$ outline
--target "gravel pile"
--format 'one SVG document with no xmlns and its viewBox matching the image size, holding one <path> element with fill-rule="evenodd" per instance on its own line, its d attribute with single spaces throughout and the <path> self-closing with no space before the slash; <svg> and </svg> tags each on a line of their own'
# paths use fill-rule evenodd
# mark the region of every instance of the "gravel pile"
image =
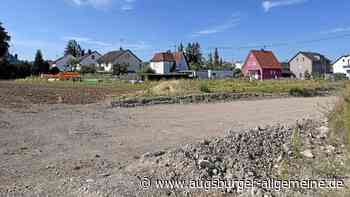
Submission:
<svg viewBox="0 0 350 197">
<path fill-rule="evenodd" d="M 191 144 L 181 148 L 167 152 L 161 151 L 154 153 L 147 153 L 141 158 L 139 163 L 129 168 L 130 172 L 139 177 L 148 177 L 153 180 L 161 179 L 170 180 L 211 180 L 215 179 L 226 180 L 240 180 L 244 179 L 257 180 L 264 180 L 276 178 L 276 164 L 284 159 L 295 157 L 295 143 L 293 139 L 296 133 L 301 140 L 306 143 L 310 142 L 309 138 L 313 138 L 313 143 L 321 143 L 324 135 L 324 129 L 319 129 L 322 124 L 311 120 L 304 120 L 291 127 L 279 125 L 274 126 L 260 127 L 237 133 L 230 130 L 228 137 L 204 140 L 197 144 Z M 149 188 L 148 192 L 155 196 L 168 196 L 166 195 L 187 196 L 189 193 L 201 191 L 199 190 L 174 189 L 168 190 L 161 190 L 154 188 Z M 252 191 L 236 191 L 234 189 L 226 189 L 220 192 L 227 193 L 234 193 L 246 196 L 248 192 L 250 196 Z M 265 192 L 269 193 L 271 191 L 260 191 L 259 189 L 253 193 Z M 303 152 L 309 153 L 306 157 L 310 156 L 310 149 Z"/>
</svg>

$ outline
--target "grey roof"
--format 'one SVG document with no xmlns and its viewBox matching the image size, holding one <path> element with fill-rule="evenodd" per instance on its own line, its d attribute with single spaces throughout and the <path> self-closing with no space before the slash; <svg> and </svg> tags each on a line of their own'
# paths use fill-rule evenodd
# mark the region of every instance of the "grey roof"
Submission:
<svg viewBox="0 0 350 197">
<path fill-rule="evenodd" d="M 126 53 L 130 53 L 132 55 L 138 60 L 141 62 L 143 61 L 137 57 L 131 50 L 119 50 L 117 51 L 112 51 L 107 53 L 100 58 L 99 58 L 98 62 L 101 63 L 112 63 L 116 61 L 123 55 Z"/>
<path fill-rule="evenodd" d="M 350 57 L 350 53 L 349 55 L 343 55 L 341 56 L 332 63 L 333 64 L 337 63 L 337 62 L 343 58 L 345 58 Z"/>
<path fill-rule="evenodd" d="M 94 51 L 90 54 L 88 54 L 88 53 L 83 56 L 79 57 L 78 60 L 81 61 L 90 56 L 91 55 L 96 54 L 100 55 L 101 54 L 96 51 Z"/>
<path fill-rule="evenodd" d="M 75 58 L 75 57 L 69 54 L 68 55 L 64 55 L 64 56 L 58 59 L 53 63 L 57 65 L 55 66 L 67 66 L 69 64 L 69 60 L 73 58 Z"/>
<path fill-rule="evenodd" d="M 299 52 L 304 55 L 314 62 L 318 62 L 322 60 L 322 59 L 330 62 L 330 60 L 323 55 L 318 53 L 312 52 Z"/>
</svg>

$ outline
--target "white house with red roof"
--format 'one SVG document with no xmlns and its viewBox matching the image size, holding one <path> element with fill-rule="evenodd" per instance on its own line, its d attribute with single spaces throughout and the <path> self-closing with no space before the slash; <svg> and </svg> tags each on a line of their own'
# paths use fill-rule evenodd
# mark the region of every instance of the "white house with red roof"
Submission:
<svg viewBox="0 0 350 197">
<path fill-rule="evenodd" d="M 156 53 L 150 62 L 150 66 L 156 73 L 157 74 L 166 74 L 188 70 L 188 63 L 186 58 L 183 52 L 179 52 L 171 53 L 169 50 L 168 52 Z"/>
</svg>

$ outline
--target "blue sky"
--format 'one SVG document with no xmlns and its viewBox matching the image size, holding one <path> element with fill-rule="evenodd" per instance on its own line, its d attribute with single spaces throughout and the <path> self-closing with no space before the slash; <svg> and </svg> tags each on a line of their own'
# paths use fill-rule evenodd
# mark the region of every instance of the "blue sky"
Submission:
<svg viewBox="0 0 350 197">
<path fill-rule="evenodd" d="M 174 44 L 197 41 L 201 44 L 205 57 L 214 47 L 218 47 L 225 60 L 244 60 L 250 49 L 260 48 L 264 45 L 274 51 L 280 61 L 284 61 L 293 56 L 297 51 L 302 50 L 320 52 L 333 59 L 340 55 L 350 52 L 349 42 L 350 38 L 350 2 L 346 0 L 249 0 L 242 1 L 231 0 L 106 0 L 1 0 L 0 9 L 0 20 L 12 37 L 11 46 L 11 52 L 19 54 L 20 58 L 32 60 L 37 49 L 41 49 L 46 59 L 55 59 L 63 54 L 64 48 L 68 39 L 75 39 L 86 49 L 95 49 L 102 53 L 117 49 L 121 46 L 132 49 L 137 55 L 145 61 L 149 60 L 154 52 L 163 51 L 174 48 Z M 326 38 L 338 38 L 318 42 L 306 43 L 305 41 Z"/>
</svg>

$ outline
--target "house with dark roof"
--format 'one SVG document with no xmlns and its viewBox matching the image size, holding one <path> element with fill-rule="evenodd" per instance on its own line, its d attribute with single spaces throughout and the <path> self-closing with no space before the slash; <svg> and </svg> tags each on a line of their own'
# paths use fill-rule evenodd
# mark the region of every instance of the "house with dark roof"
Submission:
<svg viewBox="0 0 350 197">
<path fill-rule="evenodd" d="M 153 57 L 150 62 L 150 66 L 156 73 L 157 74 L 168 74 L 168 73 L 184 71 L 188 70 L 188 62 L 183 52 L 179 52 L 171 53 L 169 50 L 168 52 L 156 53 Z"/>
<path fill-rule="evenodd" d="M 116 64 L 123 65 L 127 65 L 128 67 L 128 72 L 131 73 L 135 73 L 143 68 L 143 64 L 142 60 L 135 55 L 131 50 L 125 50 L 121 48 L 120 50 L 116 51 L 112 51 L 107 53 L 98 59 L 98 65 L 99 63 L 98 69 L 105 72 L 112 72 L 113 70 L 113 65 L 118 65 Z"/>
<path fill-rule="evenodd" d="M 289 63 L 290 67 L 290 69 L 294 77 L 298 79 L 305 79 L 307 73 L 312 76 L 323 76 L 332 72 L 331 65 L 331 60 L 330 60 L 323 55 L 318 53 L 312 52 L 298 52 L 294 57 L 290 59 Z"/>
<path fill-rule="evenodd" d="M 182 71 L 190 70 L 189 69 L 189 65 L 186 57 L 184 53 L 182 52 L 174 52 L 173 55 L 175 60 L 176 66 L 176 70 L 177 72 Z"/>
<path fill-rule="evenodd" d="M 245 62 L 242 68 L 242 71 L 245 77 L 249 77 L 252 81 L 252 79 L 257 80 L 276 79 L 280 78 L 282 75 L 282 67 L 278 60 L 275 56 L 272 51 L 260 50 L 252 50 L 247 57 Z"/>
<path fill-rule="evenodd" d="M 82 66 L 97 66 L 98 64 L 98 59 L 102 57 L 102 55 L 96 51 L 92 51 L 94 52 L 88 53 L 85 55 L 79 58 L 78 59 L 79 63 L 77 69 L 78 70 L 80 70 Z"/>
<path fill-rule="evenodd" d="M 67 54 L 53 62 L 51 67 L 56 67 L 61 71 L 59 72 L 67 71 L 71 71 L 72 69 L 72 65 L 70 65 L 70 61 L 72 61 L 72 59 L 76 59 L 75 57 L 69 54 Z"/>
</svg>

